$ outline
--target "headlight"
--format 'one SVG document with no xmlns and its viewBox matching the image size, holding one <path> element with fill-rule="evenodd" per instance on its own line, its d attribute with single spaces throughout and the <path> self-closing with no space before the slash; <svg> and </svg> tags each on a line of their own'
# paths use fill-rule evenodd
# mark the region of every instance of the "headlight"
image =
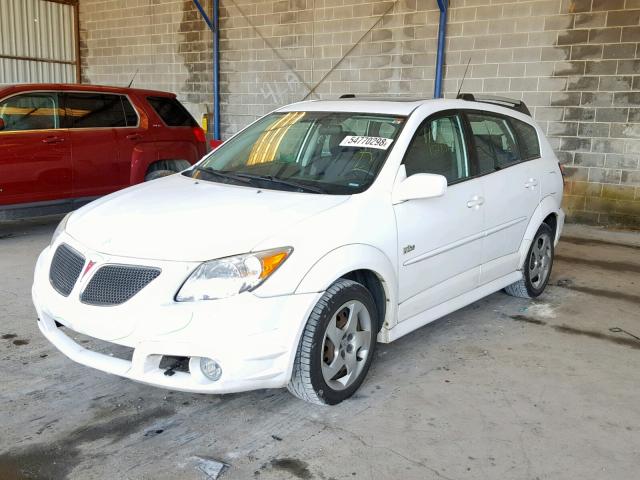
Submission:
<svg viewBox="0 0 640 480">
<path fill-rule="evenodd" d="M 201 264 L 189 277 L 176 295 L 176 301 L 182 302 L 186 301 L 209 300 L 225 298 L 246 291 L 254 290 L 263 282 L 286 260 L 293 250 L 290 246 L 276 249 L 246 254 L 214 260 Z"/>
<path fill-rule="evenodd" d="M 65 230 L 67 222 L 69 218 L 73 212 L 70 212 L 64 217 L 58 225 L 53 234 L 50 244 L 50 246 L 53 246 L 58 238 Z"/>
</svg>

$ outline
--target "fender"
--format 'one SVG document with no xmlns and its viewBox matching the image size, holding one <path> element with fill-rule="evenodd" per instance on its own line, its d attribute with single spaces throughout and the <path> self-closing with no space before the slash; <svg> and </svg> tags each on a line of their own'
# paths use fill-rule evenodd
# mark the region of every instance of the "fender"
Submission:
<svg viewBox="0 0 640 480">
<path fill-rule="evenodd" d="M 159 141 L 154 143 L 159 153 L 158 160 L 185 160 L 191 164 L 193 164 L 200 160 L 200 156 L 197 148 L 195 144 L 187 141 Z"/>
<path fill-rule="evenodd" d="M 533 214 L 525 232 L 524 237 L 519 250 L 520 259 L 519 262 L 519 269 L 522 269 L 531 244 L 538 229 L 548 215 L 554 213 L 558 218 L 558 226 L 554 242 L 556 246 L 559 239 L 559 235 L 562 227 L 561 222 L 561 213 L 559 209 L 557 200 L 554 195 L 549 195 L 542 199 L 542 200 Z"/>
<path fill-rule="evenodd" d="M 196 163 L 199 159 L 198 153 L 196 148 L 192 143 L 176 141 L 178 142 L 147 142 L 136 145 L 131 158 L 131 168 L 130 181 L 131 185 L 142 183 L 150 165 L 155 162 L 161 160 L 185 160 L 191 164 Z"/>
<path fill-rule="evenodd" d="M 158 149 L 155 143 L 150 142 L 140 143 L 136 145 L 133 151 L 131 161 L 130 180 L 130 184 L 133 185 L 144 182 L 143 181 L 149 165 L 158 160 Z"/>
<path fill-rule="evenodd" d="M 388 257 L 378 248 L 365 244 L 352 244 L 340 247 L 329 252 L 317 261 L 307 273 L 296 288 L 295 293 L 306 293 L 323 292 L 338 278 L 354 270 L 372 270 L 381 281 L 386 298 L 386 312 L 383 324 L 383 329 L 392 328 L 397 322 L 398 286 L 396 270 Z"/>
</svg>

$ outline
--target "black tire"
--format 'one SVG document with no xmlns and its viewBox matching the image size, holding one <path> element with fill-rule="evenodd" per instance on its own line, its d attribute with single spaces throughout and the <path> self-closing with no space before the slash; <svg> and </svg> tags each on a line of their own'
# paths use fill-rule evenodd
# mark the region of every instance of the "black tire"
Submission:
<svg viewBox="0 0 640 480">
<path fill-rule="evenodd" d="M 313 309 L 302 335 L 297 351 L 291 380 L 288 385 L 288 390 L 297 397 L 308 402 L 321 405 L 335 405 L 352 396 L 362 383 L 370 366 L 375 350 L 379 321 L 376 307 L 372 295 L 362 284 L 346 279 L 339 279 L 329 287 Z M 335 389 L 328 384 L 323 375 L 322 364 L 325 360 L 326 353 L 323 349 L 325 338 L 330 321 L 337 321 L 345 305 L 350 302 L 357 302 L 365 308 L 370 324 L 370 342 L 367 349 L 366 358 L 360 359 L 365 364 L 359 364 L 356 370 L 358 374 L 350 384 L 343 389 Z"/>
<path fill-rule="evenodd" d="M 554 254 L 554 233 L 550 226 L 544 222 L 539 228 L 532 242 L 523 266 L 523 279 L 506 287 L 504 291 L 511 296 L 523 298 L 536 298 L 543 292 L 550 278 L 553 264 Z M 537 260 L 536 253 L 538 247 L 545 237 L 549 243 L 548 247 L 550 254 L 548 261 L 548 270 L 545 269 L 544 278 L 540 278 L 535 276 L 536 269 L 532 268 Z"/>
<path fill-rule="evenodd" d="M 172 175 L 177 172 L 175 172 L 168 170 L 154 170 L 156 171 L 149 172 L 145 177 L 145 182 L 153 180 L 171 175 Z"/>
</svg>

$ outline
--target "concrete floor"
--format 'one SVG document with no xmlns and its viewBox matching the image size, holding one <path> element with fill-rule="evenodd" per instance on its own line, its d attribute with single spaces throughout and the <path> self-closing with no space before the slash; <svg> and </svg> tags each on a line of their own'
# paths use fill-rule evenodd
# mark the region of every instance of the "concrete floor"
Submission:
<svg viewBox="0 0 640 480">
<path fill-rule="evenodd" d="M 0 478 L 139 479 L 215 479 L 208 458 L 230 464 L 222 479 L 563 479 L 637 479 L 640 465 L 640 341 L 614 327 L 640 337 L 640 235 L 571 227 L 557 251 L 551 286 L 540 299 L 532 302 L 497 293 L 389 345 L 380 345 L 367 380 L 356 397 L 334 408 L 311 407 L 280 389 L 216 397 L 165 391 L 124 380 L 73 363 L 48 344 L 37 329 L 29 293 L 36 254 L 47 244 L 57 219 L 0 225 Z"/>
</svg>

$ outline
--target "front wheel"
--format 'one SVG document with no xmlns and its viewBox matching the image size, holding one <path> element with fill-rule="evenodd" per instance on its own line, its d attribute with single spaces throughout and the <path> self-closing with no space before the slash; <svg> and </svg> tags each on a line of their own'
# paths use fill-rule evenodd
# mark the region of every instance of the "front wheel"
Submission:
<svg viewBox="0 0 640 480">
<path fill-rule="evenodd" d="M 512 296 L 524 298 L 534 298 L 540 295 L 544 290 L 549 280 L 553 263 L 554 251 L 553 230 L 544 222 L 538 230 L 528 252 L 523 268 L 523 279 L 509 286 L 504 289 L 506 293 Z"/>
<path fill-rule="evenodd" d="M 334 405 L 350 397 L 359 387 L 363 381 L 370 366 L 375 348 L 378 322 L 376 306 L 370 292 L 362 284 L 346 279 L 338 279 L 324 294 L 313 309 L 303 333 L 297 350 L 292 377 L 287 389 L 298 398 L 315 404 Z"/>
</svg>

